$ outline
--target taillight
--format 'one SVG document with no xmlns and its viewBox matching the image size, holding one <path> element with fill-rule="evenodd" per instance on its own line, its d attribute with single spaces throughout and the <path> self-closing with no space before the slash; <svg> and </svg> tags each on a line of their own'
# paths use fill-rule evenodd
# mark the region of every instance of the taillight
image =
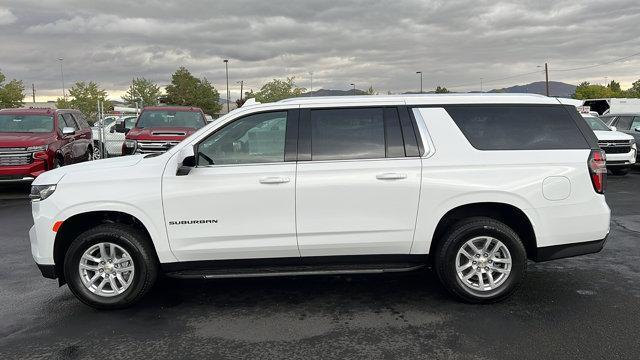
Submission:
<svg viewBox="0 0 640 360">
<path fill-rule="evenodd" d="M 592 150 L 589 157 L 588 162 L 588 167 L 593 187 L 596 192 L 602 194 L 605 192 L 607 171 L 606 166 L 606 156 L 603 150 Z"/>
</svg>

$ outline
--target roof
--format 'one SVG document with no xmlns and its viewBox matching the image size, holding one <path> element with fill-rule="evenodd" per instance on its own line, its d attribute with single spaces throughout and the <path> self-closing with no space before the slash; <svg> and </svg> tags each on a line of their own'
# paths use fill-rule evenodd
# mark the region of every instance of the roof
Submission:
<svg viewBox="0 0 640 360">
<path fill-rule="evenodd" d="M 558 100 L 552 97 L 547 97 L 542 95 L 530 94 L 509 94 L 477 93 L 463 94 L 460 93 L 456 94 L 415 94 L 393 95 L 350 96 L 305 97 L 292 98 L 279 101 L 279 104 L 305 105 L 310 104 L 328 104 L 373 105 L 377 103 L 403 103 L 408 105 L 451 104 L 480 103 L 514 103 L 537 104 L 559 104 Z"/>
<path fill-rule="evenodd" d="M 20 114 L 43 115 L 52 115 L 55 113 L 62 111 L 76 111 L 78 110 L 66 109 L 62 109 L 40 108 L 8 108 L 6 109 L 0 109 L 0 114 Z"/>
<path fill-rule="evenodd" d="M 203 111 L 200 108 L 191 106 L 145 106 L 142 111 L 149 111 L 147 110 L 158 111 L 178 111 L 195 112 L 199 112 Z"/>
</svg>

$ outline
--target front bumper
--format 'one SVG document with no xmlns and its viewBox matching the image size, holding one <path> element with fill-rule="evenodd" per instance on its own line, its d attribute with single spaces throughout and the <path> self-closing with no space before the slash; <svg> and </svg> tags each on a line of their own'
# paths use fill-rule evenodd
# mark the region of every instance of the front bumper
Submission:
<svg viewBox="0 0 640 360">
<path fill-rule="evenodd" d="M 571 257 L 600 252 L 606 243 L 608 236 L 608 234 L 604 239 L 592 241 L 559 245 L 543 247 L 537 248 L 535 257 L 533 257 L 533 261 L 540 262 Z"/>
<path fill-rule="evenodd" d="M 47 170 L 46 162 L 42 160 L 35 160 L 30 164 L 20 165 L 4 166 L 0 166 L 0 179 L 7 180 L 13 180 L 27 178 L 34 178 L 41 174 Z"/>
</svg>

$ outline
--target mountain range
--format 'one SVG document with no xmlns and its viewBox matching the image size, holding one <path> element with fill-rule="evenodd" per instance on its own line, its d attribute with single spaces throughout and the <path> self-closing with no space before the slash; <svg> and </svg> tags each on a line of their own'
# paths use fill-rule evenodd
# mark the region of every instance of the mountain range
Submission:
<svg viewBox="0 0 640 360">
<path fill-rule="evenodd" d="M 488 93 L 528 93 L 545 95 L 546 91 L 544 81 L 540 81 L 522 85 L 516 85 L 508 87 L 489 90 Z M 549 81 L 549 88 L 550 96 L 559 97 L 565 97 L 570 98 L 575 92 L 576 86 L 571 84 L 555 81 Z M 311 92 L 304 93 L 302 96 L 345 96 L 354 95 L 354 90 L 319 89 Z M 366 95 L 365 91 L 356 88 L 355 93 L 357 95 Z M 407 92 L 404 94 L 414 94 L 417 92 Z M 427 93 L 435 93 L 432 91 L 428 91 Z M 477 91 L 470 91 L 473 93 L 477 93 Z"/>
</svg>

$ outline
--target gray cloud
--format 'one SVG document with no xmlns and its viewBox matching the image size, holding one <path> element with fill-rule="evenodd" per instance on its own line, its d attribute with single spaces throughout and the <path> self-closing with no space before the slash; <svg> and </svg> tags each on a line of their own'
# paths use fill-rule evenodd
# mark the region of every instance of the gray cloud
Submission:
<svg viewBox="0 0 640 360">
<path fill-rule="evenodd" d="M 64 57 L 65 81 L 94 80 L 115 94 L 125 89 L 133 76 L 144 76 L 165 85 L 172 71 L 183 64 L 199 76 L 205 76 L 220 90 L 225 89 L 223 58 L 230 58 L 230 81 L 236 94 L 240 88 L 235 81 L 244 80 L 247 87 L 255 90 L 272 78 L 296 76 L 299 86 L 309 87 L 309 72 L 314 72 L 314 88 L 348 88 L 353 81 L 360 88 L 373 87 L 383 92 L 415 90 L 419 84 L 415 71 L 424 71 L 425 89 L 443 85 L 459 91 L 478 89 L 481 77 L 490 88 L 544 79 L 541 72 L 505 80 L 493 80 L 535 71 L 539 65 L 549 61 L 552 80 L 604 82 L 605 77 L 629 83 L 639 78 L 640 57 L 583 71 L 561 72 L 556 70 L 601 63 L 640 51 L 640 4 L 635 0 L 576 1 L 570 0 L 508 1 L 415 0 L 291 1 L 168 1 L 152 0 L 131 2 L 122 0 L 108 2 L 9 0 L 0 9 L 0 38 L 3 48 L 0 67 L 5 74 L 37 85 L 40 95 L 57 96 L 60 92 L 59 57 Z"/>
</svg>

